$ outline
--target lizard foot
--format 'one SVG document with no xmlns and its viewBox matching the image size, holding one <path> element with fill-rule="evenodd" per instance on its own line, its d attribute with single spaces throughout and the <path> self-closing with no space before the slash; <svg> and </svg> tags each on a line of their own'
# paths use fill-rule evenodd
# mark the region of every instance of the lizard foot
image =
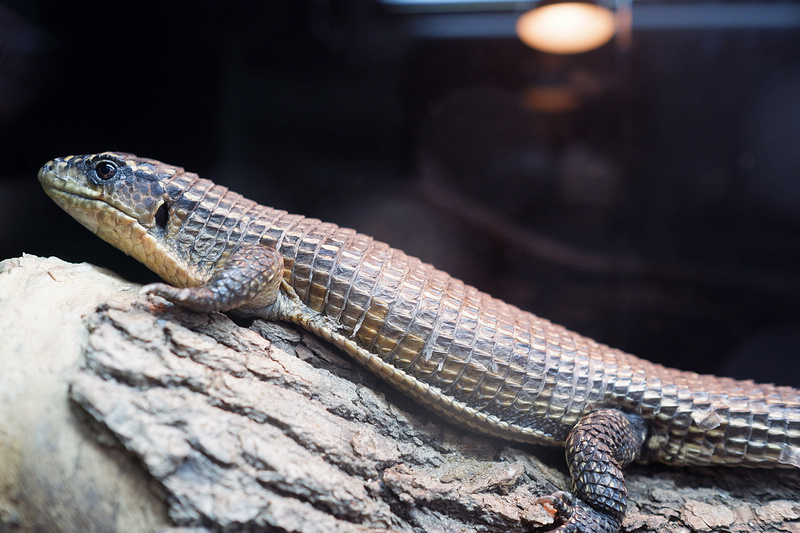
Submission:
<svg viewBox="0 0 800 533">
<path fill-rule="evenodd" d="M 565 442 L 566 457 L 575 493 L 560 491 L 537 500 L 561 524 L 551 531 L 558 533 L 618 533 L 627 507 L 627 494 L 622 469 L 634 459 L 641 449 L 646 433 L 641 417 L 612 409 L 601 409 L 583 417 L 571 430 Z"/>
<path fill-rule="evenodd" d="M 600 512 L 568 492 L 558 491 L 550 495 L 539 498 L 537 502 L 545 508 L 560 524 L 554 529 L 547 531 L 551 533 L 618 533 L 621 524 L 620 520 Z"/>
</svg>

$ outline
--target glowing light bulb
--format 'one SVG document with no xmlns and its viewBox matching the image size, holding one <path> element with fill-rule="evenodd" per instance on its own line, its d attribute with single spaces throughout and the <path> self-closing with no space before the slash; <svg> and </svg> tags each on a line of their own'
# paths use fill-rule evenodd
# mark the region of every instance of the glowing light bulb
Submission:
<svg viewBox="0 0 800 533">
<path fill-rule="evenodd" d="M 519 37 L 524 43 L 536 49 L 555 54 L 571 54 L 585 52 L 600 47 L 612 38 L 616 30 L 615 18 L 612 12 L 604 7 L 580 2 L 566 2 L 539 7 L 522 15 L 517 21 L 516 30 Z"/>
</svg>

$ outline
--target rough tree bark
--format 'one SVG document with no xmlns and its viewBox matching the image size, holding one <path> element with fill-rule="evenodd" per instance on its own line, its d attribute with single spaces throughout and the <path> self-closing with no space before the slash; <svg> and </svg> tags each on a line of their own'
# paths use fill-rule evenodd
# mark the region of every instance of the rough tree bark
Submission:
<svg viewBox="0 0 800 533">
<path fill-rule="evenodd" d="M 568 484 L 560 452 L 474 436 L 426 412 L 311 335 L 284 325 L 255 320 L 245 328 L 223 314 L 191 314 L 160 299 L 137 299 L 137 288 L 93 267 L 28 256 L 5 261 L 0 268 L 0 372 L 23 382 L 0 381 L 0 415 L 8 425 L 0 434 L 0 531 L 35 531 L 45 525 L 53 531 L 259 531 L 327 532 L 386 531 L 528 531 L 551 520 L 534 499 Z M 800 532 L 800 475 L 794 471 L 777 472 L 735 469 L 671 469 L 657 465 L 628 469 L 630 507 L 623 531 L 767 531 Z M 42 384 L 42 369 L 59 367 L 51 386 Z M 51 353 L 69 354 L 55 363 Z M 63 450 L 65 439 L 76 444 Z M 56 338 L 54 331 L 71 332 Z"/>
</svg>

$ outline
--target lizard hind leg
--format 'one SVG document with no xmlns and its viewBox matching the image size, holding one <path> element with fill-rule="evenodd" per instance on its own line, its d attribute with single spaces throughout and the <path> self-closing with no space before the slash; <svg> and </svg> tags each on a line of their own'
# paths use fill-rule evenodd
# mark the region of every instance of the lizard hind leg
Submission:
<svg viewBox="0 0 800 533">
<path fill-rule="evenodd" d="M 566 457 L 573 483 L 574 494 L 560 491 L 538 500 L 563 523 L 553 531 L 559 533 L 591 532 L 596 533 L 615 533 L 619 530 L 627 508 L 627 492 L 622 471 L 624 467 L 634 460 L 641 449 L 646 435 L 643 422 L 640 417 L 623 413 L 614 409 L 602 409 L 585 416 L 572 429 L 566 440 Z"/>
<path fill-rule="evenodd" d="M 221 265 L 205 283 L 195 287 L 179 288 L 163 283 L 148 284 L 141 289 L 141 294 L 156 294 L 180 306 L 199 312 L 227 311 L 238 308 L 251 309 L 265 308 L 273 304 L 278 297 L 283 277 L 283 258 L 277 250 L 260 245 L 249 245 L 241 248 L 231 255 L 225 263 Z"/>
</svg>

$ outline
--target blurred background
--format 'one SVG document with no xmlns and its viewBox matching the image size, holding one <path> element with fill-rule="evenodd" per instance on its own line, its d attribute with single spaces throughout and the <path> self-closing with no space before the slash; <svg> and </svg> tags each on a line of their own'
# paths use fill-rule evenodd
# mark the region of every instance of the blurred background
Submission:
<svg viewBox="0 0 800 533">
<path fill-rule="evenodd" d="M 800 386 L 800 2 L 654 1 L 616 2 L 617 36 L 589 52 L 566 54 L 545 52 L 525 45 L 516 32 L 517 19 L 537 2 L 366 0 L 139 2 L 101 3 L 31 0 L 0 2 L 0 259 L 28 253 L 99 264 L 138 282 L 153 281 L 153 274 L 90 234 L 50 202 L 36 182 L 37 169 L 51 157 L 108 150 L 127 151 L 185 167 L 264 204 L 353 227 L 407 251 L 500 298 L 611 345 L 672 366 Z"/>
</svg>

